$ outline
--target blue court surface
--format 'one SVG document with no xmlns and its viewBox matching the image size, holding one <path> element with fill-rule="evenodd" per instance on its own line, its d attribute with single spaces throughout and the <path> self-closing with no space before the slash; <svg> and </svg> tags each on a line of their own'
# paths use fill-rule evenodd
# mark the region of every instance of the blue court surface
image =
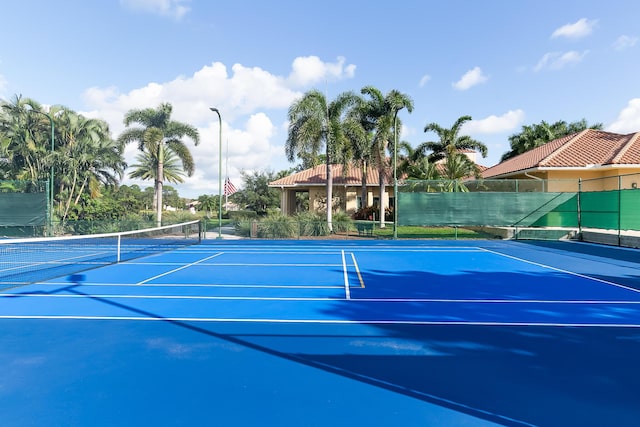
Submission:
<svg viewBox="0 0 640 427">
<path fill-rule="evenodd" d="M 568 242 L 444 241 L 215 241 L 0 291 L 0 425 L 8 426 L 410 426 L 638 426 L 640 418 L 640 251 Z"/>
</svg>

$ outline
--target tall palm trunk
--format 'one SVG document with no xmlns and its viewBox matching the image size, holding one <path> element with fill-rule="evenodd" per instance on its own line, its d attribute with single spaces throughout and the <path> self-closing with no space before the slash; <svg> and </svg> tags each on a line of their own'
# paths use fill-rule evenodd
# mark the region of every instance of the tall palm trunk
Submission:
<svg viewBox="0 0 640 427">
<path fill-rule="evenodd" d="M 159 228 L 162 224 L 162 219 L 163 197 L 163 169 L 164 153 L 162 141 L 158 147 L 158 160 L 157 177 L 155 189 L 157 202 L 156 209 L 156 224 Z"/>
<path fill-rule="evenodd" d="M 367 185 L 368 169 L 368 165 L 366 160 L 362 160 L 362 167 L 361 190 L 361 204 L 360 208 L 364 208 L 368 206 L 368 196 Z"/>
<path fill-rule="evenodd" d="M 385 205 L 384 201 L 385 191 L 385 172 L 383 166 L 379 170 L 379 202 L 380 228 L 385 228 Z"/>
</svg>

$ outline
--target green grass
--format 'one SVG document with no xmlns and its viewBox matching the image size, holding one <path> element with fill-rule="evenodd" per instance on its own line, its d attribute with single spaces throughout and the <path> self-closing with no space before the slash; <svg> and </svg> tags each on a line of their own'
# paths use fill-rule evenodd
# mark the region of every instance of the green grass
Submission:
<svg viewBox="0 0 640 427">
<path fill-rule="evenodd" d="M 399 226 L 397 230 L 397 238 L 416 239 L 480 239 L 495 238 L 495 236 L 485 233 L 462 228 L 444 227 L 431 227 L 409 226 Z M 387 225 L 385 229 L 374 228 L 374 236 L 382 238 L 393 238 L 393 225 Z"/>
</svg>

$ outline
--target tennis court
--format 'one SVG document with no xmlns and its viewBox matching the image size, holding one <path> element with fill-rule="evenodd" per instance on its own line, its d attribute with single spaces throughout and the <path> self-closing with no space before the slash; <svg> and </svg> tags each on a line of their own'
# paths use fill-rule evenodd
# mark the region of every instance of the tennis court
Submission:
<svg viewBox="0 0 640 427">
<path fill-rule="evenodd" d="M 140 426 L 145 425 L 232 426 L 498 426 L 635 426 L 640 418 L 640 374 L 636 366 L 640 350 L 640 253 L 636 250 L 569 242 L 473 241 L 317 241 L 209 240 L 115 263 L 90 260 L 90 269 L 24 284 L 16 278 L 16 269 L 28 267 L 0 251 L 0 356 L 0 413 L 5 426 Z"/>
</svg>

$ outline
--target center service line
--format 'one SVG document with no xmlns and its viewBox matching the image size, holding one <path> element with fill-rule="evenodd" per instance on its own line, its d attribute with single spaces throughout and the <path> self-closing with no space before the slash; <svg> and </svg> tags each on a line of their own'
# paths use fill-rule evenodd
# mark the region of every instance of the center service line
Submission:
<svg viewBox="0 0 640 427">
<path fill-rule="evenodd" d="M 349 300 L 351 299 L 350 290 L 349 286 L 348 275 L 345 256 L 345 251 L 341 249 L 341 252 L 343 267 L 344 282 L 346 299 Z"/>
</svg>

